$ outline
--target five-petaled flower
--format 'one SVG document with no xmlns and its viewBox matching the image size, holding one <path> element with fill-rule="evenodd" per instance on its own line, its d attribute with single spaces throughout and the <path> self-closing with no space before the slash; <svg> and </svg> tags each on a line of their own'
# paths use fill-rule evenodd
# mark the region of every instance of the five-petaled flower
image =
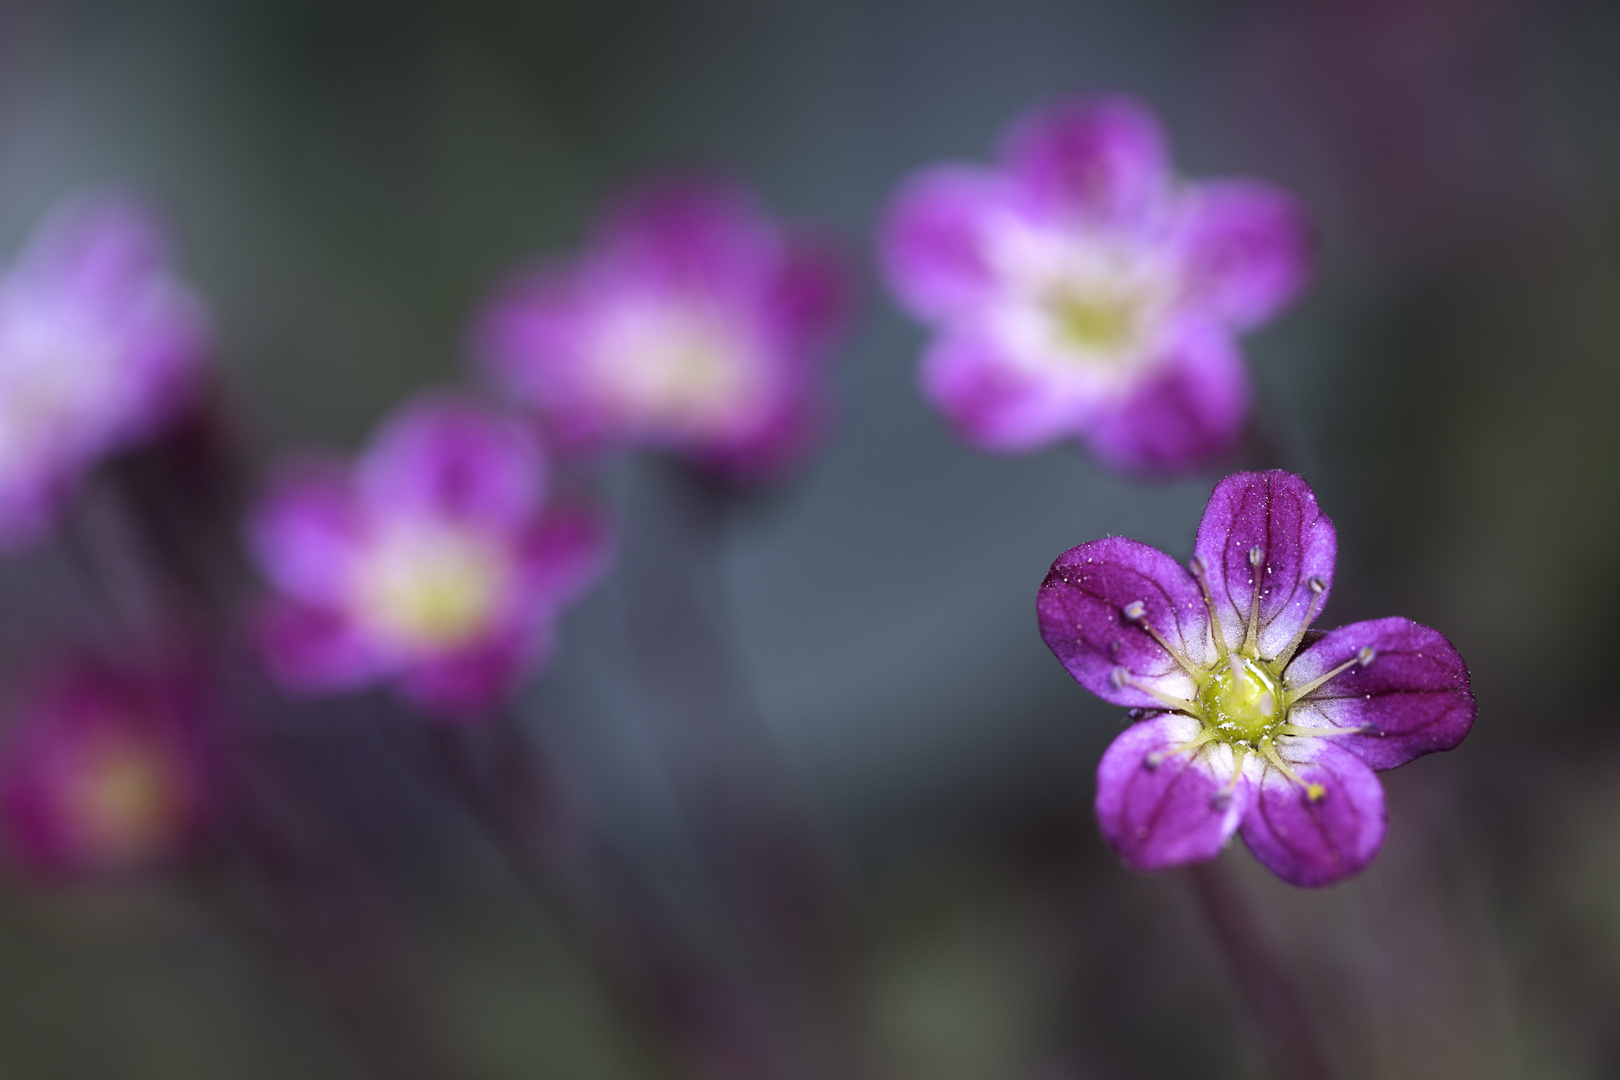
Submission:
<svg viewBox="0 0 1620 1080">
<path fill-rule="evenodd" d="M 572 261 L 531 270 L 500 290 L 476 326 L 472 349 L 497 380 L 540 415 L 554 444 L 571 453 L 613 449 L 668 449 L 720 478 L 747 483 L 773 478 L 808 453 L 825 422 L 826 357 L 844 317 L 847 289 L 840 263 L 821 245 L 787 235 L 741 188 L 695 180 L 665 180 L 641 189 L 611 210 L 585 252 Z"/>
<path fill-rule="evenodd" d="M 473 351 L 504 387 L 539 413 L 554 444 L 570 454 L 620 448 L 669 450 L 722 479 L 746 483 L 770 479 L 805 456 L 824 426 L 827 353 L 845 316 L 845 272 L 825 247 L 784 233 L 740 188 L 709 182 L 680 180 L 655 183 L 624 199 L 603 221 L 588 249 L 573 261 L 523 273 L 497 294 L 475 328 Z"/>
<path fill-rule="evenodd" d="M 1259 860 L 1290 884 L 1324 886 L 1361 870 L 1375 857 L 1387 833 L 1383 789 L 1373 770 L 1393 768 L 1426 753 L 1454 748 L 1467 733 L 1477 712 L 1465 664 L 1445 636 L 1400 617 L 1355 623 L 1314 638 L 1309 628 L 1332 589 L 1337 535 L 1303 479 L 1282 471 L 1230 475 L 1215 488 L 1200 525 L 1189 570 L 1159 550 L 1119 536 L 1074 547 L 1056 560 L 1038 595 L 1041 636 L 1079 683 L 1110 702 L 1146 711 L 1146 716 L 1115 739 L 1099 765 L 1096 809 L 1104 838 L 1132 869 L 1153 870 L 1211 859 L 1238 829 Z"/>
<path fill-rule="evenodd" d="M 187 403 L 210 347 L 209 323 L 200 300 L 170 269 L 167 240 L 149 211 L 124 196 L 106 196 L 67 205 L 42 224 L 16 261 L 0 277 L 0 544 L 15 545 L 32 539 L 49 526 L 64 495 L 96 460 L 154 433 Z"/>
<path fill-rule="evenodd" d="M 459 398 L 433 394 L 408 405 L 385 425 L 352 469 L 335 462 L 304 462 L 288 467 L 261 503 L 250 524 L 251 547 L 276 592 L 260 615 L 259 639 L 273 676 L 291 691 L 321 692 L 347 689 L 386 679 L 396 679 L 407 698 L 436 714 L 459 720 L 483 710 L 546 657 L 560 609 L 592 584 L 605 568 L 609 553 L 608 529 L 596 513 L 581 507 L 552 507 L 547 502 L 547 464 L 527 423 Z"/>
<path fill-rule="evenodd" d="M 1071 438 L 1083 439 L 1098 458 L 1118 468 L 1163 473 L 1192 467 L 1226 452 L 1241 434 L 1250 406 L 1249 379 L 1235 336 L 1267 320 L 1300 292 L 1313 264 L 1311 233 L 1293 197 L 1268 183 L 1243 179 L 1179 183 L 1171 174 L 1167 146 L 1154 115 L 1133 99 L 1105 96 L 1067 99 L 1031 112 L 1014 125 L 1002 147 L 1000 167 L 945 165 L 924 169 L 900 188 L 879 237 L 881 254 L 893 290 L 912 313 L 937 328 L 920 370 L 923 392 L 970 444 L 990 451 L 1026 451 Z"/>
<path fill-rule="evenodd" d="M 0 832 L 10 859 L 28 872 L 50 877 L 122 874 L 151 869 L 182 854 L 202 833 L 216 804 L 213 760 L 206 744 L 203 696 L 195 678 L 180 671 L 138 670 L 83 657 L 64 664 L 16 706 L 0 763 Z"/>
</svg>

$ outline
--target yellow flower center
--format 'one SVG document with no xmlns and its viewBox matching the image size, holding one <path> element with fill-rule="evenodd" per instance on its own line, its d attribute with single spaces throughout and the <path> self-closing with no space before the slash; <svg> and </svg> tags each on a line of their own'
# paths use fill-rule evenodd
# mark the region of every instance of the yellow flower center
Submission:
<svg viewBox="0 0 1620 1080">
<path fill-rule="evenodd" d="M 1198 694 L 1198 703 L 1206 725 L 1218 739 L 1251 747 L 1279 726 L 1286 717 L 1287 709 L 1280 680 L 1262 663 L 1234 653 L 1213 670 Z"/>
<path fill-rule="evenodd" d="M 162 849 L 171 837 L 179 810 L 174 769 L 162 754 L 139 741 L 122 735 L 101 737 L 89 746 L 63 794 L 65 812 L 91 861 L 110 866 L 132 864 Z"/>
<path fill-rule="evenodd" d="M 357 577 L 355 602 L 362 619 L 382 636 L 408 648 L 431 651 L 445 650 L 468 643 L 488 625 L 501 599 L 507 575 L 503 553 L 486 538 L 470 530 L 439 524 L 401 523 L 385 531 L 363 561 Z"/>
</svg>

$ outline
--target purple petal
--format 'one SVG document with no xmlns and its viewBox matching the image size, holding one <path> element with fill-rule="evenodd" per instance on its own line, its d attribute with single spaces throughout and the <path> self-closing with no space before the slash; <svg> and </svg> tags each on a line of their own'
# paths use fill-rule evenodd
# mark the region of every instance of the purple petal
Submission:
<svg viewBox="0 0 1620 1080">
<path fill-rule="evenodd" d="M 820 364 L 828 349 L 847 327 L 854 304 L 853 274 L 843 251 L 832 244 L 815 238 L 796 238 L 785 248 L 780 265 L 767 281 L 766 321 L 772 336 L 784 353 L 801 363 Z"/>
<path fill-rule="evenodd" d="M 544 499 L 546 468 L 536 440 L 520 421 L 452 396 L 438 394 L 422 397 L 400 410 L 378 433 L 356 467 L 356 485 L 369 506 L 390 511 L 419 511 L 481 522 L 497 528 L 520 529 L 527 525 Z"/>
<path fill-rule="evenodd" d="M 346 618 L 331 610 L 272 598 L 260 611 L 253 625 L 254 641 L 270 675 L 285 691 L 308 694 L 328 693 L 358 688 L 385 675 L 388 664 Z"/>
<path fill-rule="evenodd" d="M 521 632 L 515 631 L 489 638 L 472 649 L 413 663 L 401 674 L 400 687 L 405 697 L 427 712 L 450 722 L 468 722 L 483 718 L 514 686 L 519 679 L 545 660 L 551 649 L 551 628 L 549 618 Z"/>
<path fill-rule="evenodd" d="M 1222 457 L 1233 449 L 1242 433 L 1250 411 L 1250 379 L 1242 357 L 1228 332 L 1207 324 L 1187 327 L 1174 335 L 1159 368 L 1117 408 L 1097 411 L 1089 423 L 1085 442 L 1100 461 L 1120 470 L 1160 475 L 1186 471 Z"/>
<path fill-rule="evenodd" d="M 1285 738 L 1278 741 L 1279 753 L 1306 785 L 1320 785 L 1320 797 L 1312 799 L 1312 792 L 1268 763 L 1242 825 L 1242 836 L 1256 857 L 1283 880 L 1296 886 L 1315 887 L 1333 883 L 1365 869 L 1382 847 L 1387 830 L 1383 788 L 1373 771 L 1354 755 L 1334 744 L 1334 740 Z"/>
<path fill-rule="evenodd" d="M 1006 358 L 996 347 L 981 338 L 948 336 L 935 341 L 925 354 L 919 371 L 922 393 L 966 443 L 985 451 L 1007 453 L 1030 451 L 1075 436 L 1086 405 L 1071 393 Z"/>
<path fill-rule="evenodd" d="M 1096 812 L 1104 839 L 1133 871 L 1159 870 L 1215 858 L 1243 819 L 1251 800 L 1251 783 L 1245 775 L 1229 788 L 1234 762 L 1231 747 L 1217 742 L 1173 755 L 1169 752 L 1199 734 L 1200 721 L 1180 714 L 1165 714 L 1138 723 L 1117 737 L 1105 753 L 1098 768 Z"/>
<path fill-rule="evenodd" d="M 528 538 L 522 553 L 525 582 L 547 606 L 555 607 L 576 599 L 597 583 L 610 565 L 613 553 L 612 535 L 607 521 L 601 513 L 587 507 L 565 507 L 549 511 Z"/>
<path fill-rule="evenodd" d="M 1353 624 L 1334 630 L 1300 653 L 1283 674 L 1287 686 L 1302 686 L 1360 655 L 1363 648 L 1372 650 L 1369 664 L 1355 663 L 1293 705 L 1289 721 L 1298 726 L 1348 728 L 1362 733 L 1333 737 L 1334 744 L 1344 747 L 1374 769 L 1389 769 L 1431 752 L 1455 748 L 1470 730 L 1477 711 L 1466 664 L 1441 633 L 1399 616 Z"/>
<path fill-rule="evenodd" d="M 1002 157 L 1038 208 L 1064 215 L 1080 214 L 1099 221 L 1123 224 L 1137 223 L 1162 200 L 1169 184 L 1169 151 L 1157 118 L 1142 104 L 1127 97 L 1107 95 L 1066 99 L 1032 111 L 1017 122 L 1003 145 Z"/>
<path fill-rule="evenodd" d="M 607 279 L 637 279 L 657 287 L 698 288 L 711 295 L 757 297 L 759 286 L 781 263 L 785 238 L 746 189 L 732 182 L 690 176 L 658 178 L 625 196 L 610 209 L 599 228 L 591 270 Z"/>
<path fill-rule="evenodd" d="M 1010 184 L 1001 174 L 988 169 L 965 166 L 944 166 L 924 170 L 908 180 L 892 201 L 881 226 L 878 240 L 880 260 L 890 287 L 913 315 L 937 320 L 971 306 L 994 286 L 992 271 L 985 263 L 984 237 L 988 224 L 1007 211 L 1013 199 Z"/>
<path fill-rule="evenodd" d="M 1232 474 L 1215 487 L 1199 527 L 1194 553 L 1204 564 L 1213 603 L 1228 645 L 1235 650 L 1244 642 L 1257 595 L 1259 656 L 1269 660 L 1284 651 L 1328 600 L 1336 558 L 1336 533 L 1329 519 L 1319 508 L 1314 494 L 1304 479 L 1281 470 Z M 1260 558 L 1258 585 L 1253 557 Z"/>
<path fill-rule="evenodd" d="M 338 605 L 348 590 L 364 527 L 344 468 L 333 463 L 308 462 L 284 471 L 273 483 L 248 520 L 249 545 L 262 572 L 278 589 L 309 603 Z"/>
<path fill-rule="evenodd" d="M 1212 664 L 1216 656 L 1209 636 L 1206 610 L 1197 584 L 1182 565 L 1156 548 L 1122 537 L 1109 537 L 1075 547 L 1056 559 L 1038 594 L 1037 609 L 1041 636 L 1064 666 L 1086 689 L 1115 704 L 1134 707 L 1159 707 L 1159 700 L 1130 685 L 1116 685 L 1114 670 L 1123 667 L 1136 681 L 1185 701 L 1197 692 L 1191 677 L 1145 629 L 1144 622 L 1197 666 Z M 1140 615 L 1132 606 L 1140 603 Z"/>
<path fill-rule="evenodd" d="M 1177 236 L 1191 300 L 1208 306 L 1240 330 L 1262 323 L 1293 300 L 1302 290 L 1311 275 L 1315 258 L 1315 241 L 1304 210 L 1290 193 L 1261 181 L 1233 180 L 1191 184 L 1186 194 L 1184 216 Z"/>
</svg>

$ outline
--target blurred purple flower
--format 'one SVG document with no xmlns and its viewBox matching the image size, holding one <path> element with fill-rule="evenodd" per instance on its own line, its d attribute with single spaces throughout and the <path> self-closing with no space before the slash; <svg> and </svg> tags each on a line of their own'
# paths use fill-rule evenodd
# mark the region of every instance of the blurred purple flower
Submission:
<svg viewBox="0 0 1620 1080">
<path fill-rule="evenodd" d="M 630 194 L 605 217 L 584 254 L 521 274 L 498 292 L 476 325 L 473 346 L 478 359 L 510 392 L 538 412 L 559 449 L 571 454 L 629 448 L 669 450 L 722 479 L 742 483 L 770 480 L 800 461 L 813 447 L 826 423 L 826 360 L 847 312 L 848 290 L 844 268 L 828 249 L 784 232 L 744 189 L 716 183 L 682 179 L 657 183 Z"/>
<path fill-rule="evenodd" d="M 259 640 L 272 673 L 288 690 L 314 693 L 340 691 L 392 678 L 415 704 L 440 715 L 463 720 L 488 707 L 547 656 L 559 610 L 599 579 L 610 557 L 606 524 L 589 509 L 547 505 L 547 464 L 529 429 L 518 420 L 450 395 L 429 395 L 407 406 L 385 425 L 352 468 L 329 462 L 304 462 L 285 470 L 259 505 L 250 524 L 251 547 L 276 592 L 260 615 Z"/>
<path fill-rule="evenodd" d="M 1176 181 L 1158 120 L 1143 105 L 1122 96 L 1065 99 L 1030 112 L 1014 125 L 1002 145 L 1000 166 L 944 165 L 927 168 L 904 183 L 881 229 L 880 254 L 893 290 L 908 310 L 937 329 L 920 369 L 923 392 L 968 442 L 987 451 L 1023 452 L 1069 438 L 1083 439 L 1097 457 L 1116 468 L 1163 473 L 1189 468 L 1230 450 L 1242 432 L 1250 407 L 1250 382 L 1235 336 L 1268 320 L 1298 294 L 1311 272 L 1312 238 L 1302 210 L 1288 193 L 1259 180 Z"/>
<path fill-rule="evenodd" d="M 167 237 L 148 210 L 128 197 L 107 196 L 66 205 L 42 224 L 17 260 L 0 277 L 0 545 L 16 545 L 34 538 L 48 527 L 61 501 L 85 470 L 102 457 L 152 434 L 187 404 L 211 345 L 209 322 L 200 300 L 170 269 Z"/>
<path fill-rule="evenodd" d="M 50 877 L 122 874 L 151 869 L 178 856 L 199 837 L 214 804 L 210 758 L 201 739 L 201 696 L 194 679 L 174 672 L 139 672 L 81 659 L 63 667 L 17 708 L 0 762 L 0 826 L 8 853 L 24 870 Z"/>
<path fill-rule="evenodd" d="M 1190 571 L 1159 550 L 1119 536 L 1076 546 L 1058 558 L 1039 591 L 1038 612 L 1042 637 L 1071 674 L 1093 694 L 1148 714 L 1114 741 L 1099 766 L 1096 808 L 1104 838 L 1133 870 L 1154 870 L 1211 859 L 1238 829 L 1259 860 L 1292 885 L 1326 885 L 1363 869 L 1379 851 L 1387 831 L 1382 788 L 1374 773 L 1459 744 L 1477 712 L 1465 663 L 1442 634 L 1400 617 L 1357 623 L 1321 635 L 1308 629 L 1331 591 L 1337 535 L 1305 481 L 1284 471 L 1234 474 L 1216 485 L 1199 528 Z"/>
</svg>

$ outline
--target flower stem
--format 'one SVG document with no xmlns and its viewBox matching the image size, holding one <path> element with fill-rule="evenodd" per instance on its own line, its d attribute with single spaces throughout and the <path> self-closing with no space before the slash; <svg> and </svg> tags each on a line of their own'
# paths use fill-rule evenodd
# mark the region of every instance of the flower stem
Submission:
<svg viewBox="0 0 1620 1080">
<path fill-rule="evenodd" d="M 1215 861 L 1191 866 L 1187 875 L 1210 929 L 1221 948 L 1260 1039 L 1264 1042 L 1273 1080 L 1328 1080 L 1332 1075 L 1314 1029 L 1307 1015 L 1299 992 L 1263 938 L 1253 912 L 1230 877 Z"/>
</svg>

